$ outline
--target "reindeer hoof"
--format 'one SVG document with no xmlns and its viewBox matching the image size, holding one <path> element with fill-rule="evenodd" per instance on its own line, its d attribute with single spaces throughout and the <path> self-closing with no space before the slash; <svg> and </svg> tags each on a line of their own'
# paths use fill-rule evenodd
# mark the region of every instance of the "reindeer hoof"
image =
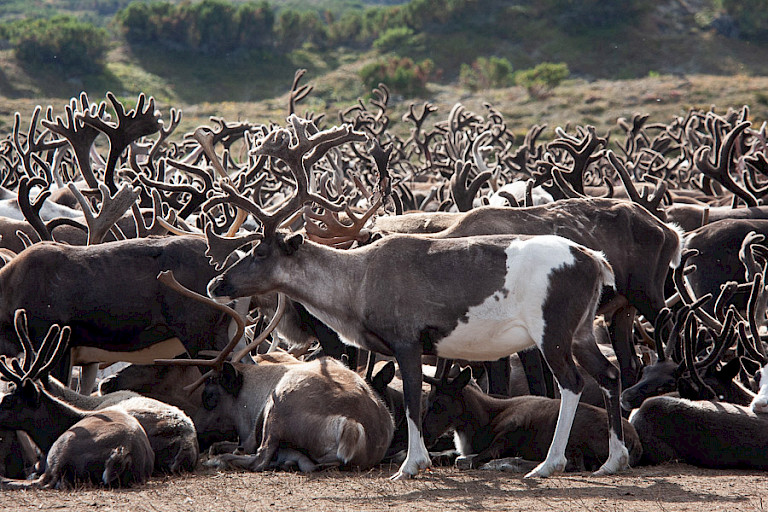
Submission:
<svg viewBox="0 0 768 512">
<path fill-rule="evenodd" d="M 567 461 L 564 459 L 558 463 L 552 463 L 545 460 L 534 469 L 527 474 L 526 474 L 524 478 L 546 478 L 557 472 L 563 472 L 565 468 Z"/>
<path fill-rule="evenodd" d="M 421 471 L 431 467 L 431 461 L 428 457 L 424 459 L 414 460 L 406 460 L 401 466 L 397 473 L 391 476 L 389 480 L 399 480 L 413 478 Z"/>
<path fill-rule="evenodd" d="M 472 455 L 466 456 L 460 456 L 456 458 L 455 463 L 456 467 L 461 470 L 465 470 L 476 469 L 475 461 L 476 457 Z"/>
</svg>

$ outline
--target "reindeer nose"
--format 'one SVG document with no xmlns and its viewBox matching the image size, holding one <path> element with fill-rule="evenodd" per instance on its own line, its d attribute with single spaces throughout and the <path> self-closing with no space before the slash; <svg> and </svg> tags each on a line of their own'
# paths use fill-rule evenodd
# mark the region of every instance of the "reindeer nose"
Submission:
<svg viewBox="0 0 768 512">
<path fill-rule="evenodd" d="M 215 299 L 220 298 L 224 295 L 223 291 L 224 285 L 223 287 L 224 281 L 223 276 L 217 276 L 210 281 L 207 286 L 207 292 L 208 296 Z"/>
<path fill-rule="evenodd" d="M 768 413 L 768 398 L 756 398 L 752 401 L 751 408 L 754 413 Z"/>
</svg>

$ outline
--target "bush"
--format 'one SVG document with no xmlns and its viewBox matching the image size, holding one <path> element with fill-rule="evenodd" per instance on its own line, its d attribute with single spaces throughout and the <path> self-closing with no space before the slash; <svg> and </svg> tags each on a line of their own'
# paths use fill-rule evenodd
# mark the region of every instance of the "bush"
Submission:
<svg viewBox="0 0 768 512">
<path fill-rule="evenodd" d="M 3 31 L 13 47 L 16 60 L 28 68 L 42 67 L 47 68 L 55 68 L 68 76 L 101 72 L 105 64 L 107 52 L 109 48 L 109 36 L 106 30 L 82 22 L 71 16 L 60 15 L 47 19 L 21 20 L 5 24 Z"/>
<path fill-rule="evenodd" d="M 413 45 L 414 31 L 407 27 L 402 26 L 400 27 L 391 28 L 387 30 L 373 42 L 373 47 L 379 51 L 386 52 L 401 50 L 406 49 Z"/>
<path fill-rule="evenodd" d="M 737 32 L 740 38 L 747 40 L 753 40 L 763 42 L 768 42 L 768 0 L 723 0 L 722 4 L 725 11 L 733 20 L 738 28 Z"/>
<path fill-rule="evenodd" d="M 514 83 L 512 72 L 513 68 L 511 63 L 505 58 L 493 57 L 490 58 L 482 57 L 477 58 L 471 65 L 465 63 L 461 65 L 460 72 L 460 83 L 465 87 L 473 91 L 484 90 L 496 87 L 506 87 Z"/>
<path fill-rule="evenodd" d="M 540 64 L 533 68 L 516 73 L 515 78 L 515 82 L 519 85 L 525 87 L 530 96 L 534 98 L 542 98 L 546 96 L 558 85 L 569 76 L 569 70 L 567 64 L 563 63 L 549 63 L 545 62 Z"/>
<path fill-rule="evenodd" d="M 219 55 L 240 50 L 257 50 L 272 49 L 274 42 L 273 27 L 275 20 L 274 12 L 267 2 L 248 2 L 238 5 L 222 0 L 203 0 L 199 2 L 183 2 L 177 5 L 167 1 L 141 2 L 133 2 L 115 16 L 116 25 L 121 29 L 129 43 L 137 45 L 151 45 L 160 44 L 173 48 L 184 48 L 195 52 Z"/>
<path fill-rule="evenodd" d="M 414 96 L 426 92 L 426 86 L 435 65 L 429 58 L 417 64 L 409 57 L 392 57 L 387 59 L 368 64 L 360 71 L 360 75 L 366 87 L 370 89 L 377 87 L 379 83 L 385 83 L 392 91 L 408 96 Z"/>
<path fill-rule="evenodd" d="M 559 27 L 569 33 L 581 33 L 596 29 L 609 28 L 636 19 L 637 14 L 643 4 L 640 0 L 545 0 L 538 3 L 538 7 L 544 15 L 554 20 Z"/>
</svg>

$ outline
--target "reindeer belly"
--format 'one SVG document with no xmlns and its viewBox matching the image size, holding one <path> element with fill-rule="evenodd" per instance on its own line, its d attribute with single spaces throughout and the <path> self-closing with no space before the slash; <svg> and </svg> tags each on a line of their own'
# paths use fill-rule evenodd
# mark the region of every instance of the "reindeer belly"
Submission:
<svg viewBox="0 0 768 512">
<path fill-rule="evenodd" d="M 471 319 L 466 323 L 461 323 L 447 336 L 438 342 L 435 348 L 438 356 L 451 359 L 462 359 L 480 361 L 487 361 L 499 359 L 529 347 L 535 344 L 526 327 L 515 321 L 507 320 L 497 320 Z"/>
</svg>

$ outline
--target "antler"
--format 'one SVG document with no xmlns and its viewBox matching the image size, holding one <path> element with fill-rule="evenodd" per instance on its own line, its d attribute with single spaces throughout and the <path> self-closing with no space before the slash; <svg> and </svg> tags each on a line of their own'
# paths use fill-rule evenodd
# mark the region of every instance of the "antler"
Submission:
<svg viewBox="0 0 768 512">
<path fill-rule="evenodd" d="M 78 110 L 77 100 L 72 98 L 69 105 L 65 106 L 66 118 L 66 123 L 61 117 L 57 117 L 55 122 L 43 119 L 42 124 L 52 132 L 63 137 L 70 143 L 82 176 L 90 188 L 97 188 L 98 182 L 93 173 L 90 158 L 90 151 L 94 141 L 101 132 L 95 128 L 84 123 L 82 119 L 75 117 Z M 107 105 L 103 101 L 97 105 L 90 105 L 86 92 L 81 92 L 79 112 L 90 112 L 92 117 L 102 119 Z"/>
<path fill-rule="evenodd" d="M 748 120 L 739 123 L 729 132 L 722 141 L 719 129 L 714 129 L 715 140 L 714 147 L 716 154 L 713 162 L 710 158 L 713 148 L 709 146 L 698 147 L 693 156 L 694 165 L 706 176 L 717 181 L 736 196 L 741 199 L 750 207 L 757 206 L 757 200 L 751 193 L 738 185 L 729 174 L 732 166 L 732 157 L 735 145 L 745 130 L 752 124 Z"/>
<path fill-rule="evenodd" d="M 26 310 L 20 309 L 15 312 L 14 319 L 14 324 L 17 335 L 22 344 L 25 360 L 23 365 L 24 373 L 21 372 L 22 368 L 16 360 L 10 364 L 5 356 L 0 356 L 0 373 L 10 381 L 18 385 L 27 379 L 36 379 L 49 372 L 66 350 L 71 330 L 67 325 L 63 329 L 57 324 L 51 325 L 37 353 L 35 354 L 30 340 L 27 325 Z M 29 360 L 34 354 L 34 359 L 30 364 Z"/>
<path fill-rule="evenodd" d="M 631 200 L 647 209 L 652 213 L 658 217 L 661 213 L 658 208 L 663 198 L 666 191 L 666 183 L 662 181 L 658 183 L 652 198 L 647 190 L 644 194 L 639 194 L 629 174 L 629 173 L 621 161 L 614 152 L 609 150 L 607 154 L 609 161 L 620 177 Z"/>
<path fill-rule="evenodd" d="M 235 348 L 245 332 L 245 320 L 234 310 L 226 305 L 197 293 L 183 286 L 175 278 L 171 270 L 161 272 L 157 277 L 158 281 L 186 297 L 199 301 L 223 312 L 231 317 L 237 323 L 237 332 L 222 351 L 213 359 L 156 359 L 155 364 L 163 364 L 187 366 L 205 366 L 213 368 L 199 379 L 183 389 L 191 392 L 205 382 L 214 371 L 219 371 L 223 363 Z M 278 294 L 278 307 L 274 317 L 267 328 L 258 338 L 260 344 L 274 329 L 282 316 L 285 307 L 285 298 L 283 294 Z M 241 351 L 234 360 L 238 362 L 247 352 Z M 255 340 L 246 347 L 250 351 L 257 344 Z"/>
<path fill-rule="evenodd" d="M 102 198 L 101 210 L 95 216 L 90 204 L 74 183 L 70 182 L 68 186 L 81 206 L 88 226 L 88 245 L 101 243 L 106 235 L 127 210 L 135 203 L 141 191 L 140 187 L 129 187 L 126 183 L 112 196 L 106 184 L 100 183 L 99 188 Z"/>
<path fill-rule="evenodd" d="M 112 92 L 107 92 L 107 96 L 115 111 L 117 119 L 117 124 L 107 122 L 95 113 L 89 110 L 78 113 L 76 118 L 105 134 L 111 143 L 104 177 L 104 181 L 108 187 L 110 195 L 117 192 L 117 187 L 114 178 L 114 174 L 118 159 L 130 144 L 144 136 L 150 135 L 161 129 L 162 125 L 159 112 L 155 109 L 155 101 L 153 97 L 147 98 L 143 92 L 139 95 L 136 108 L 126 113 L 124 106 L 120 103 Z"/>
<path fill-rule="evenodd" d="M 313 202 L 326 210 L 338 212 L 345 208 L 344 204 L 334 203 L 309 190 L 309 169 L 332 148 L 348 142 L 362 142 L 367 140 L 365 134 L 353 131 L 349 125 L 335 127 L 309 135 L 306 130 L 311 123 L 292 114 L 288 119 L 294 129 L 295 141 L 291 135 L 291 131 L 281 128 L 272 131 L 262 140 L 260 145 L 252 150 L 252 154 L 280 159 L 287 164 L 295 180 L 296 189 L 291 197 L 270 214 L 252 200 L 242 195 L 233 187 L 223 181 L 221 186 L 226 195 L 213 197 L 203 204 L 202 208 L 205 212 L 216 205 L 228 202 L 253 215 L 263 226 L 263 237 L 272 236 L 283 222 L 301 209 L 304 204 Z M 215 236 L 209 238 L 209 257 L 220 258 L 223 252 L 221 244 L 224 239 Z M 232 247 L 236 242 L 238 247 L 257 238 L 252 234 L 245 237 L 240 237 L 225 247 Z M 223 263 L 223 259 L 214 259 L 218 266 Z M 206 236 L 213 230 L 206 227 Z"/>
</svg>

